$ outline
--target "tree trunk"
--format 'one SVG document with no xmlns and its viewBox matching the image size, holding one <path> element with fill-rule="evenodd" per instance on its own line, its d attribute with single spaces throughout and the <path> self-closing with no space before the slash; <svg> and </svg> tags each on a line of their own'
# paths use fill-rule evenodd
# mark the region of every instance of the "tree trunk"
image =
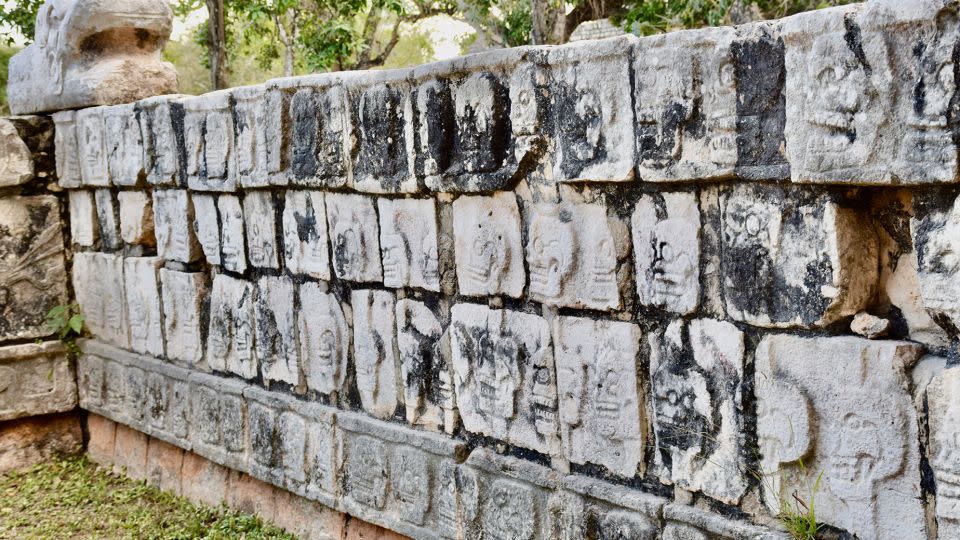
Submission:
<svg viewBox="0 0 960 540">
<path fill-rule="evenodd" d="M 296 14 L 292 9 L 283 15 L 278 15 L 274 17 L 275 24 L 277 28 L 280 40 L 284 46 L 284 76 L 288 77 L 293 76 L 295 63 L 295 44 L 298 28 L 296 18 Z M 286 23 L 290 21 L 291 30 L 288 31 Z"/>
<path fill-rule="evenodd" d="M 227 76 L 227 58 L 226 33 L 224 7 L 224 0 L 206 0 L 206 5 L 209 13 L 208 26 L 208 45 L 211 75 L 211 82 L 214 89 L 220 89 L 228 87 Z"/>
<path fill-rule="evenodd" d="M 531 0 L 531 13 L 532 23 L 530 39 L 532 45 L 558 44 L 563 42 L 566 34 L 565 30 L 566 16 L 564 7 L 566 3 L 547 0 Z"/>
</svg>

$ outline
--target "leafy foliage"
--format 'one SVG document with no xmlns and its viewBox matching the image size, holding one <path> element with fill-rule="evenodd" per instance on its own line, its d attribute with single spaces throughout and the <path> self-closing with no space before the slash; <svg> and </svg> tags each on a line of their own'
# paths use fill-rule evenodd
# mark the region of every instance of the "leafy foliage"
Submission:
<svg viewBox="0 0 960 540">
<path fill-rule="evenodd" d="M 76 338 L 82 336 L 84 325 L 84 319 L 77 304 L 67 304 L 53 307 L 46 315 L 46 323 L 49 329 L 56 334 L 59 340 L 65 344 L 70 351 L 74 353 L 79 352 L 75 343 Z"/>
<path fill-rule="evenodd" d="M 33 40 L 37 13 L 44 0 L 14 0 L 5 2 L 0 10 L 0 26 L 6 26 L 17 31 L 25 37 L 28 42 Z M 14 35 L 11 33 L 5 37 L 7 44 L 11 46 L 14 42 Z"/>
</svg>

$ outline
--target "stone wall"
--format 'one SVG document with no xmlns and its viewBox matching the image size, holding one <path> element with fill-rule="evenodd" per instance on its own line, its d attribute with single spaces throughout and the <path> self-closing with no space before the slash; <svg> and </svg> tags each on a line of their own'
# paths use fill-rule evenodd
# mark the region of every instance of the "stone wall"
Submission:
<svg viewBox="0 0 960 540">
<path fill-rule="evenodd" d="M 198 96 L 174 96 L 55 113 L 59 185 L 68 191 L 75 291 L 94 339 L 84 341 L 78 368 L 81 407 L 203 458 L 346 513 L 416 538 L 784 538 L 777 514 L 812 497 L 821 523 L 863 538 L 950 538 L 960 535 L 960 368 L 954 367 L 960 315 L 957 88 L 960 24 L 954 3 L 880 0 L 753 25 L 492 52 L 406 70 L 332 74 L 286 79 Z"/>
</svg>

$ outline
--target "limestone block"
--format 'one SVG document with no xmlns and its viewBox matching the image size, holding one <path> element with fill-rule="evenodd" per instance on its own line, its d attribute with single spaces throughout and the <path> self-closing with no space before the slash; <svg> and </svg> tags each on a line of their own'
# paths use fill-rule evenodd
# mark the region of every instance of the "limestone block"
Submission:
<svg viewBox="0 0 960 540">
<path fill-rule="evenodd" d="M 278 252 L 274 201 L 271 193 L 264 191 L 257 191 L 253 192 L 247 192 L 243 199 L 243 212 L 247 246 L 250 265 L 256 268 L 279 268 Z"/>
<path fill-rule="evenodd" d="M 453 223 L 456 269 L 460 294 L 474 296 L 498 295 L 502 294 L 516 298 L 521 297 L 525 283 L 520 215 L 515 196 L 512 192 L 499 192 L 491 196 L 461 196 L 453 202 Z"/>
<path fill-rule="evenodd" d="M 55 124 L 55 149 L 58 184 L 64 188 L 76 188 L 82 185 L 78 139 L 76 121 L 76 111 L 61 111 L 53 114 L 52 117 Z"/>
<path fill-rule="evenodd" d="M 339 474 L 338 465 L 340 461 L 341 443 L 339 430 L 336 424 L 336 409 L 312 402 L 293 401 L 293 412 L 304 420 L 305 448 L 302 468 L 304 480 L 291 482 L 291 473 L 287 474 L 287 484 L 294 492 L 330 507 L 336 507 L 336 498 L 339 492 Z M 292 473 L 296 466 L 291 464 L 287 466 Z"/>
<path fill-rule="evenodd" d="M 266 187 L 272 184 L 286 184 L 281 173 L 281 152 L 284 142 L 284 130 L 281 122 L 282 108 L 282 97 L 280 93 L 269 91 L 265 85 L 257 85 L 235 88 L 230 91 L 234 102 L 233 112 L 235 120 L 233 142 L 236 152 L 235 183 L 245 188 L 256 187 Z"/>
<path fill-rule="evenodd" d="M 288 190 L 286 194 L 282 220 L 283 226 L 284 263 L 290 273 L 307 275 L 317 279 L 330 280 L 330 269 L 326 211 L 322 192 Z"/>
<path fill-rule="evenodd" d="M 248 427 L 246 444 L 249 452 L 248 469 L 250 475 L 258 479 L 280 487 L 284 486 L 283 475 L 284 450 L 289 446 L 298 446 L 301 463 L 304 458 L 303 451 L 305 440 L 303 430 L 298 434 L 284 432 L 281 419 L 292 398 L 284 394 L 266 391 L 252 386 L 247 386 L 242 393 L 247 402 Z"/>
<path fill-rule="evenodd" d="M 631 227 L 636 273 L 637 294 L 641 305 L 663 309 L 680 314 L 690 314 L 698 307 L 700 292 L 700 215 L 696 194 L 689 192 L 663 192 L 642 195 L 636 205 L 631 220 Z"/>
<path fill-rule="evenodd" d="M 103 113 L 104 107 L 95 107 L 78 111 L 76 117 L 76 124 L 80 170 L 83 185 L 90 186 L 105 187 L 110 185 L 107 163 L 106 128 Z"/>
<path fill-rule="evenodd" d="M 644 402 L 645 398 L 639 392 L 641 381 L 636 362 L 640 355 L 641 329 L 635 324 L 571 317 L 559 317 L 555 327 L 557 385 L 560 390 L 559 401 L 560 424 L 564 455 L 574 463 L 603 465 L 611 471 L 625 477 L 634 477 L 643 461 L 645 436 L 642 426 L 646 423 Z"/>
<path fill-rule="evenodd" d="M 294 284 L 288 277 L 263 276 L 258 281 L 254 300 L 255 342 L 255 353 L 262 377 L 267 381 L 277 381 L 297 386 L 301 380 L 298 366 L 298 349 L 296 339 L 296 324 L 294 316 Z"/>
<path fill-rule="evenodd" d="M 957 243 L 956 232 L 960 224 L 960 198 L 954 199 L 945 194 L 927 194 L 917 196 L 914 201 L 915 215 L 911 218 L 910 225 L 916 252 L 920 295 L 923 307 L 936 323 L 952 335 L 957 333 L 960 322 L 960 307 L 958 303 L 960 296 L 960 264 L 955 247 Z"/>
<path fill-rule="evenodd" d="M 146 364 L 149 368 L 145 380 L 145 392 L 143 408 L 145 415 L 143 430 L 154 437 L 188 450 L 191 448 L 189 437 L 189 371 L 152 360 Z"/>
<path fill-rule="evenodd" d="M 153 194 L 154 227 L 157 243 L 157 253 L 166 260 L 187 263 L 197 260 L 203 253 L 193 229 L 194 209 L 187 191 L 178 189 L 155 190 Z"/>
<path fill-rule="evenodd" d="M 166 340 L 166 355 L 169 359 L 184 362 L 192 367 L 203 360 L 204 331 L 202 317 L 208 303 L 209 279 L 205 273 L 180 272 L 161 268 L 160 273 L 164 322 L 164 333 Z"/>
<path fill-rule="evenodd" d="M 247 470 L 247 406 L 242 391 L 248 386 L 241 382 L 195 372 L 190 375 L 190 441 L 195 452 L 215 462 L 234 469 Z"/>
<path fill-rule="evenodd" d="M 698 491 L 729 504 L 738 504 L 747 487 L 746 450 L 743 446 L 742 389 L 744 382 L 744 335 L 731 323 L 709 319 L 695 319 L 686 324 L 681 320 L 672 321 L 666 328 L 649 333 L 651 391 L 654 417 L 653 424 L 656 441 L 655 461 L 661 482 L 679 486 L 689 491 Z"/>
<path fill-rule="evenodd" d="M 485 306 L 470 304 L 457 304 L 452 309 L 451 345 L 456 399 L 465 430 L 500 439 L 514 445 L 551 455 L 559 455 L 559 437 L 557 421 L 557 389 L 549 325 L 542 317 L 511 310 L 491 310 Z"/>
<path fill-rule="evenodd" d="M 118 186 L 135 186 L 145 176 L 144 161 L 144 153 L 140 125 L 135 113 L 135 104 L 131 103 L 102 108 L 105 130 L 106 165 L 112 184 Z"/>
<path fill-rule="evenodd" d="M 436 431 L 453 432 L 457 417 L 454 394 L 452 368 L 449 357 L 449 337 L 437 313 L 423 302 L 407 299 L 399 299 L 396 304 L 397 342 L 400 360 L 400 373 L 404 394 L 405 416 L 410 424 L 423 426 Z"/>
<path fill-rule="evenodd" d="M 177 88 L 177 76 L 173 65 L 160 60 L 160 53 L 172 29 L 172 10 L 167 4 L 133 0 L 104 4 L 96 2 L 63 3 L 50 1 L 39 6 L 33 43 L 21 50 L 10 59 L 8 95 L 12 114 L 22 114 L 130 102 L 148 96 L 169 93 Z"/>
<path fill-rule="evenodd" d="M 74 253 L 72 274 L 74 290 L 86 327 L 94 337 L 122 348 L 128 347 L 128 338 L 124 289 L 123 262 L 122 256 L 99 253 Z"/>
<path fill-rule="evenodd" d="M 84 190 L 68 190 L 71 233 L 72 242 L 83 247 L 93 247 L 99 238 L 99 226 L 97 220 L 97 214 L 92 191 Z"/>
<path fill-rule="evenodd" d="M 386 286 L 395 288 L 416 287 L 434 291 L 440 291 L 437 217 L 436 202 L 432 199 L 378 199 L 378 205 L 380 220 L 380 247 L 382 255 L 383 281 Z"/>
<path fill-rule="evenodd" d="M 729 316 L 735 320 L 766 327 L 800 327 L 823 326 L 861 311 L 872 300 L 877 281 L 878 241 L 872 227 L 864 215 L 827 193 L 806 191 L 792 186 L 763 186 L 751 184 L 740 184 L 720 193 L 722 247 L 720 259 L 723 292 Z"/>
<path fill-rule="evenodd" d="M 153 246 L 156 242 L 154 231 L 152 200 L 149 193 L 142 191 L 120 191 L 117 195 L 119 206 L 120 236 L 125 243 L 136 245 Z"/>
<path fill-rule="evenodd" d="M 360 195 L 332 193 L 327 193 L 325 197 L 334 272 L 338 278 L 359 282 L 379 281 L 383 279 L 380 255 L 379 230 L 376 210 L 371 199 Z"/>
<path fill-rule="evenodd" d="M 764 499 L 771 512 L 777 513 L 781 501 L 794 492 L 806 493 L 823 472 L 816 501 L 817 521 L 848 530 L 857 537 L 867 539 L 892 537 L 915 538 L 927 537 L 922 503 L 916 496 L 921 483 L 916 418 L 906 370 L 921 357 L 923 347 L 905 342 L 868 340 L 853 337 L 809 338 L 787 335 L 769 335 L 761 341 L 756 350 L 756 388 L 761 465 L 764 476 Z"/>
<path fill-rule="evenodd" d="M 622 293 L 627 281 L 626 266 L 630 245 L 628 226 L 623 219 L 608 216 L 606 207 L 597 204 L 563 203 L 559 205 L 549 204 L 536 204 L 528 217 L 526 255 L 530 276 L 530 295 L 533 299 L 550 305 L 605 310 L 622 308 Z"/>
<path fill-rule="evenodd" d="M 258 364 L 253 353 L 254 341 L 254 289 L 252 284 L 223 274 L 214 276 L 210 301 L 210 314 L 206 358 L 207 364 L 212 370 L 231 373 L 247 379 L 256 378 L 258 371 Z"/>
<path fill-rule="evenodd" d="M 414 172 L 412 152 L 413 146 L 413 115 L 410 86 L 406 79 L 408 73 L 405 69 L 369 73 L 348 80 L 345 86 L 352 104 L 351 119 L 356 139 L 352 163 L 354 188 L 360 191 L 374 193 L 412 193 L 418 191 L 418 183 Z"/>
<path fill-rule="evenodd" d="M 960 535 L 960 370 L 955 367 L 946 370 L 935 376 L 927 387 L 926 400 L 928 419 L 928 438 L 927 454 L 936 482 L 936 499 L 935 508 L 937 519 L 939 538 L 949 538 Z"/>
<path fill-rule="evenodd" d="M 561 482 L 562 489 L 555 491 L 548 502 L 548 508 L 553 515 L 551 537 L 563 540 L 572 540 L 586 538 L 616 538 L 644 540 L 658 538 L 659 518 L 662 510 L 667 501 L 659 497 L 633 489 L 578 474 L 564 476 Z"/>
<path fill-rule="evenodd" d="M 755 540 L 787 540 L 792 537 L 785 532 L 769 529 L 744 522 L 727 519 L 716 513 L 706 511 L 687 505 L 671 503 L 664 506 L 663 513 L 666 522 L 661 539 L 666 540 L 683 540 L 707 538 L 721 540 L 733 540 L 747 538 Z"/>
<path fill-rule="evenodd" d="M 280 85 L 288 96 L 288 107 L 284 117 L 288 123 L 290 140 L 286 152 L 286 161 L 289 165 L 288 177 L 291 185 L 315 187 L 339 187 L 352 183 L 353 167 L 350 156 L 353 135 L 351 114 L 347 93 L 331 75 L 319 75 L 293 79 L 297 83 Z"/>
<path fill-rule="evenodd" d="M 28 146 L 21 137 L 14 124 L 7 119 L 0 119 L 0 187 L 16 186 L 27 182 L 34 177 L 34 170 L 33 157 Z"/>
<path fill-rule="evenodd" d="M 324 291 L 318 283 L 306 282 L 299 286 L 299 308 L 297 316 L 299 351 L 308 388 L 322 394 L 333 396 L 332 401 L 336 402 L 335 397 L 343 391 L 350 356 L 351 336 L 349 323 L 339 302 L 335 296 Z"/>
<path fill-rule="evenodd" d="M 191 190 L 204 191 L 223 191 L 232 192 L 236 188 L 235 153 L 233 147 L 234 123 L 229 90 L 222 90 L 181 100 L 184 110 L 183 127 L 183 136 L 186 159 L 186 175 L 188 184 Z"/>
<path fill-rule="evenodd" d="M 95 412 L 103 411 L 106 397 L 106 378 L 104 360 L 94 355 L 84 352 L 77 360 L 76 368 L 77 376 L 76 380 L 79 406 L 84 409 Z M 83 340 L 80 347 L 85 348 L 88 344 L 88 340 Z M 94 435 L 91 430 L 91 441 Z"/>
<path fill-rule="evenodd" d="M 353 338 L 355 373 L 356 383 L 364 410 L 380 418 L 389 418 L 393 416 L 398 405 L 403 402 L 403 393 L 400 381 L 399 361 L 396 342 L 395 298 L 393 292 L 372 290 L 353 290 L 351 296 L 351 302 L 353 314 Z"/>
<path fill-rule="evenodd" d="M 609 40 L 565 45 L 550 50 L 546 56 L 551 72 L 551 114 L 555 142 L 552 159 L 553 173 L 557 181 L 625 181 L 633 179 L 635 162 L 633 120 L 630 101 L 630 48 L 636 39 L 628 36 Z"/>
<path fill-rule="evenodd" d="M 105 251 L 114 251 L 122 248 L 122 242 L 118 225 L 117 209 L 115 207 L 115 199 L 110 189 L 96 189 L 94 192 L 94 200 L 98 217 L 97 222 L 99 226 L 99 236 L 101 243 L 101 249 Z"/>
<path fill-rule="evenodd" d="M 128 361 L 124 358 L 120 361 L 121 367 L 120 373 L 124 379 L 122 397 L 121 413 L 116 420 L 138 431 L 142 431 L 146 425 L 145 415 L 147 374 L 142 366 Z"/>
<path fill-rule="evenodd" d="M 220 235 L 221 243 L 221 261 L 224 269 L 240 273 L 245 272 L 247 265 L 243 210 L 240 201 L 236 196 L 228 195 L 220 195 L 217 200 L 217 206 L 219 211 L 221 231 Z"/>
<path fill-rule="evenodd" d="M 182 127 L 184 118 L 183 106 L 178 100 L 183 96 L 159 96 L 138 101 L 136 105 L 139 115 L 142 142 L 144 151 L 144 165 L 149 183 L 156 186 L 184 185 L 181 175 L 185 169 L 179 149 L 183 143 Z"/>
<path fill-rule="evenodd" d="M 156 257 L 132 257 L 124 259 L 124 276 L 125 302 L 129 324 L 129 344 L 131 350 L 145 354 L 162 356 L 164 349 L 162 318 L 162 305 L 159 284 L 159 271 L 163 266 L 163 259 Z"/>
<path fill-rule="evenodd" d="M 194 232 L 197 238 L 207 262 L 213 265 L 219 265 L 221 261 L 220 225 L 215 195 L 199 194 L 192 194 L 191 198 L 194 209 L 195 219 L 193 223 Z"/>
<path fill-rule="evenodd" d="M 550 132 L 550 75 L 541 55 L 534 51 L 526 61 L 519 64 L 511 71 L 509 87 L 511 131 L 516 145 L 515 154 L 520 161 L 525 155 L 538 157 L 547 145 Z"/>
<path fill-rule="evenodd" d="M 0 421 L 4 421 L 29 416 L 69 411 L 77 406 L 76 376 L 66 350 L 61 344 L 54 342 L 47 342 L 42 344 L 30 344 L 16 345 L 0 348 Z"/>
<path fill-rule="evenodd" d="M 52 307 L 67 303 L 66 276 L 64 257 L 64 246 L 61 228 L 59 204 L 55 196 L 39 195 L 30 197 L 11 196 L 0 198 L 0 341 L 42 337 L 51 333 L 45 322 L 46 315 Z"/>
</svg>

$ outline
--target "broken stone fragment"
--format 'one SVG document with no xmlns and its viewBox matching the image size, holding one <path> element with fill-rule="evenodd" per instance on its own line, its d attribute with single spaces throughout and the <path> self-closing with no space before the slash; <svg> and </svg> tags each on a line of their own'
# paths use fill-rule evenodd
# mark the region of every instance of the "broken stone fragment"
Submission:
<svg viewBox="0 0 960 540">
<path fill-rule="evenodd" d="M 926 394 L 926 403 L 928 411 L 928 440 L 927 454 L 936 484 L 936 512 L 939 538 L 949 538 L 960 534 L 960 369 L 955 367 L 945 370 L 935 376 L 927 387 Z"/>
<path fill-rule="evenodd" d="M 397 340 L 400 362 L 400 374 L 404 392 L 405 417 L 410 424 L 423 426 L 436 431 L 446 431 L 451 434 L 456 424 L 456 412 L 452 368 L 449 357 L 449 345 L 446 341 L 449 337 L 437 313 L 422 302 L 401 298 L 396 304 Z"/>
<path fill-rule="evenodd" d="M 960 330 L 960 260 L 957 249 L 959 242 L 957 232 L 960 228 L 960 198 L 951 199 L 949 195 L 932 193 L 918 196 L 914 201 L 915 212 L 909 223 L 916 252 L 920 294 L 923 306 L 936 323 L 952 336 L 956 336 Z"/>
<path fill-rule="evenodd" d="M 113 193 L 108 189 L 96 189 L 94 192 L 94 198 L 97 214 L 97 222 L 99 226 L 99 237 L 101 241 L 101 249 L 105 251 L 114 251 L 122 248 L 122 243 L 118 226 L 118 222 Z"/>
<path fill-rule="evenodd" d="M 875 316 L 865 312 L 861 312 L 856 314 L 851 322 L 851 331 L 869 339 L 875 339 L 885 337 L 890 327 L 890 320 Z"/>
<path fill-rule="evenodd" d="M 394 200 L 382 198 L 378 200 L 381 254 L 382 253 L 383 284 L 393 288 L 416 287 L 434 291 L 440 291 L 437 217 L 436 202 L 432 199 L 402 199 Z"/>
<path fill-rule="evenodd" d="M 156 242 L 154 231 L 152 201 L 149 193 L 142 191 L 122 191 L 117 194 L 119 205 L 120 235 L 124 242 L 135 245 L 154 246 Z"/>
<path fill-rule="evenodd" d="M 194 209 L 194 218 L 193 229 L 207 262 L 214 265 L 219 265 L 221 261 L 220 225 L 215 196 L 206 194 L 191 194 L 191 199 Z"/>
<path fill-rule="evenodd" d="M 0 119 L 0 187 L 14 186 L 23 184 L 32 179 L 34 175 L 33 157 L 27 145 L 18 132 L 14 124 L 9 119 Z"/>
<path fill-rule="evenodd" d="M 68 192 L 71 234 L 72 242 L 81 247 L 93 247 L 99 238 L 99 226 L 97 220 L 97 212 L 92 191 L 86 190 L 72 190 Z"/>
<path fill-rule="evenodd" d="M 519 299 L 525 286 L 524 257 L 521 236 L 521 218 L 515 195 L 511 192 L 498 192 L 492 196 L 461 196 L 453 202 L 453 224 L 456 270 L 460 293 L 469 296 L 505 295 Z"/>
</svg>

